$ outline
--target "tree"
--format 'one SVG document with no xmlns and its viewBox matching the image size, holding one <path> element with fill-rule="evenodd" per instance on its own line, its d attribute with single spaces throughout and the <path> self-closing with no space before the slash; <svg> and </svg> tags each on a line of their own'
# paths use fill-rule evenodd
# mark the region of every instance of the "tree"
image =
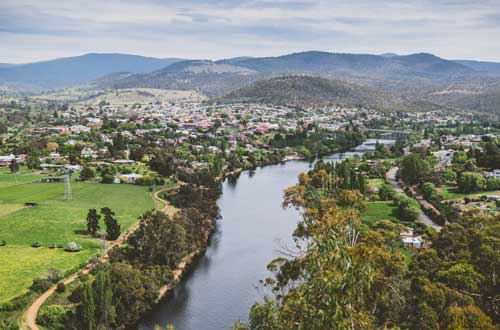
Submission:
<svg viewBox="0 0 500 330">
<path fill-rule="evenodd" d="M 19 169 L 19 164 L 18 164 L 16 159 L 12 159 L 9 166 L 11 173 L 15 174 Z"/>
<path fill-rule="evenodd" d="M 99 224 L 99 220 L 102 216 L 98 214 L 96 209 L 92 208 L 93 209 L 89 209 L 87 217 L 87 230 L 90 234 L 95 235 L 100 228 Z"/>
<path fill-rule="evenodd" d="M 101 208 L 101 212 L 104 216 L 104 220 L 106 227 L 107 239 L 110 240 L 116 240 L 120 235 L 121 231 L 121 227 L 120 225 L 114 217 L 115 213 L 111 211 L 112 210 L 107 207 Z"/>
<path fill-rule="evenodd" d="M 458 290 L 461 290 L 469 292 L 476 292 L 484 278 L 481 274 L 477 273 L 472 265 L 464 263 L 458 263 L 449 269 L 445 271 L 441 271 L 437 273 L 438 278 L 449 286 Z"/>
<path fill-rule="evenodd" d="M 35 169 L 39 168 L 41 163 L 37 152 L 32 152 L 29 156 L 26 161 L 26 166 L 30 169 Z"/>
<path fill-rule="evenodd" d="M 454 183 L 457 177 L 455 172 L 451 169 L 446 169 L 441 172 L 441 177 L 444 182 L 449 183 Z"/>
<path fill-rule="evenodd" d="M 85 181 L 86 181 L 95 177 L 95 173 L 92 168 L 85 166 L 82 170 L 80 174 L 80 180 Z"/>
<path fill-rule="evenodd" d="M 422 184 L 421 191 L 423 195 L 426 200 L 431 200 L 435 198 L 437 194 L 436 192 L 435 185 L 431 182 L 426 182 Z"/>
<path fill-rule="evenodd" d="M 446 320 L 444 329 L 449 330 L 463 329 L 486 330 L 494 330 L 495 328 L 490 318 L 486 315 L 477 307 L 473 305 L 469 305 L 464 307 L 456 306 L 450 307 L 446 312 L 445 316 Z"/>
<path fill-rule="evenodd" d="M 486 182 L 484 178 L 480 173 L 469 172 L 465 172 L 461 174 L 458 180 L 458 187 L 461 192 L 465 193 L 469 193 L 475 191 L 480 191 L 486 189 Z"/>
<path fill-rule="evenodd" d="M 401 164 L 400 175 L 404 181 L 410 184 L 415 184 L 419 182 L 428 172 L 429 168 L 429 164 L 415 153 L 411 153 L 403 158 Z"/>
<path fill-rule="evenodd" d="M 78 318 L 81 324 L 83 330 L 96 330 L 95 307 L 94 301 L 92 283 L 84 283 L 83 286 L 82 298 L 81 303 L 78 308 L 77 311 Z"/>
<path fill-rule="evenodd" d="M 392 200 L 394 197 L 396 193 L 392 185 L 388 184 L 382 184 L 379 189 L 378 191 L 378 195 L 380 199 L 380 200 L 385 201 Z"/>
<path fill-rule="evenodd" d="M 115 310 L 112 299 L 113 299 L 113 292 L 109 271 L 99 271 L 96 276 L 95 283 L 94 281 L 95 290 L 94 297 L 95 301 L 96 313 L 96 320 L 98 325 L 102 326 L 106 329 L 110 328 L 110 326 L 114 324 L 115 320 Z"/>
</svg>

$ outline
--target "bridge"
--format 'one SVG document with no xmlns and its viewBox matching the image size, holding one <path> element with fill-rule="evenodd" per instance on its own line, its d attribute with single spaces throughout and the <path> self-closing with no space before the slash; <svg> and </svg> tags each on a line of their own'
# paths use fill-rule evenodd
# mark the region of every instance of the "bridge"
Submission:
<svg viewBox="0 0 500 330">
<path fill-rule="evenodd" d="M 364 131 L 368 132 L 375 133 L 375 134 L 377 138 L 390 139 L 400 139 L 405 140 L 411 132 L 407 131 L 392 130 L 380 129 L 367 129 Z"/>
</svg>

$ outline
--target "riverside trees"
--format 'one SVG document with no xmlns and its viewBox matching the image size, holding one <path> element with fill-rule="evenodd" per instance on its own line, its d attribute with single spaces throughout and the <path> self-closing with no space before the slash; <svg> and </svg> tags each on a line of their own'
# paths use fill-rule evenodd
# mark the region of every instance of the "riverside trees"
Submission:
<svg viewBox="0 0 500 330">
<path fill-rule="evenodd" d="M 268 267 L 275 275 L 263 281 L 266 294 L 262 303 L 257 303 L 251 308 L 247 330 L 309 329 L 313 330 L 330 329 L 443 329 L 456 330 L 469 329 L 496 330 L 500 321 L 498 271 L 500 267 L 499 226 L 500 216 L 486 216 L 476 212 L 466 215 L 455 223 L 445 226 L 441 232 L 432 238 L 432 248 L 419 250 L 411 258 L 409 267 L 405 267 L 399 236 L 402 226 L 385 222 L 375 222 L 370 229 L 360 223 L 356 207 L 344 208 L 338 207 L 339 185 L 335 190 L 329 189 L 330 185 L 317 184 L 328 179 L 322 171 L 331 173 L 331 165 L 325 163 L 306 174 L 300 174 L 298 184 L 286 190 L 284 206 L 294 206 L 303 211 L 303 218 L 293 235 L 299 249 L 293 254 L 288 251 L 287 258 L 281 257 L 271 262 Z M 415 204 L 408 199 L 402 200 L 401 204 Z M 237 329 L 245 329 L 244 325 L 238 324 Z"/>
</svg>

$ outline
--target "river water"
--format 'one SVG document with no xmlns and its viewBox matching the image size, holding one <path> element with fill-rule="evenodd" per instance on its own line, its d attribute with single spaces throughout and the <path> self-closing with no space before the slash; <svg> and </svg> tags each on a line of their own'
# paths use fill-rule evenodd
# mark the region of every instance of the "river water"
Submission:
<svg viewBox="0 0 500 330">
<path fill-rule="evenodd" d="M 171 324 L 178 330 L 228 330 L 237 320 L 246 321 L 251 307 L 255 302 L 262 300 L 262 295 L 258 288 L 258 282 L 271 275 L 265 267 L 272 259 L 280 255 L 279 250 L 284 246 L 292 246 L 291 236 L 301 215 L 295 210 L 281 208 L 284 189 L 297 183 L 297 175 L 310 169 L 310 163 L 303 161 L 291 161 L 284 164 L 266 166 L 251 172 L 243 172 L 237 180 L 226 180 L 223 184 L 223 192 L 218 202 L 221 212 L 222 219 L 218 222 L 216 230 L 206 251 L 190 268 L 182 280 L 167 299 L 159 304 L 153 311 L 144 318 L 139 326 L 139 330 L 152 330 L 155 325 L 165 326 Z M 334 161 L 360 153 L 341 153 L 324 158 L 325 161 Z"/>
</svg>

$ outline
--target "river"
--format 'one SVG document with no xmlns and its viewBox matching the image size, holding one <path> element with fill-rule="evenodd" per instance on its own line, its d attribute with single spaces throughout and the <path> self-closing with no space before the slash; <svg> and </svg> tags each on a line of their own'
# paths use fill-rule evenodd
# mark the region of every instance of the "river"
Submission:
<svg viewBox="0 0 500 330">
<path fill-rule="evenodd" d="M 271 275 L 265 267 L 272 259 L 278 256 L 280 248 L 287 245 L 292 246 L 291 236 L 301 215 L 295 210 L 281 208 L 284 189 L 297 183 L 298 174 L 309 170 L 311 163 L 303 161 L 290 161 L 284 164 L 266 166 L 251 172 L 244 171 L 237 180 L 226 180 L 223 184 L 223 192 L 218 202 L 222 216 L 205 254 L 193 263 L 183 279 L 167 298 L 142 320 L 139 330 L 153 330 L 155 325 L 165 326 L 171 324 L 178 330 L 228 330 L 237 320 L 246 321 L 251 307 L 255 302 L 262 300 L 262 293 L 257 289 L 259 281 Z M 324 160 L 335 161 L 358 153 L 342 153 L 323 158 Z"/>
</svg>

